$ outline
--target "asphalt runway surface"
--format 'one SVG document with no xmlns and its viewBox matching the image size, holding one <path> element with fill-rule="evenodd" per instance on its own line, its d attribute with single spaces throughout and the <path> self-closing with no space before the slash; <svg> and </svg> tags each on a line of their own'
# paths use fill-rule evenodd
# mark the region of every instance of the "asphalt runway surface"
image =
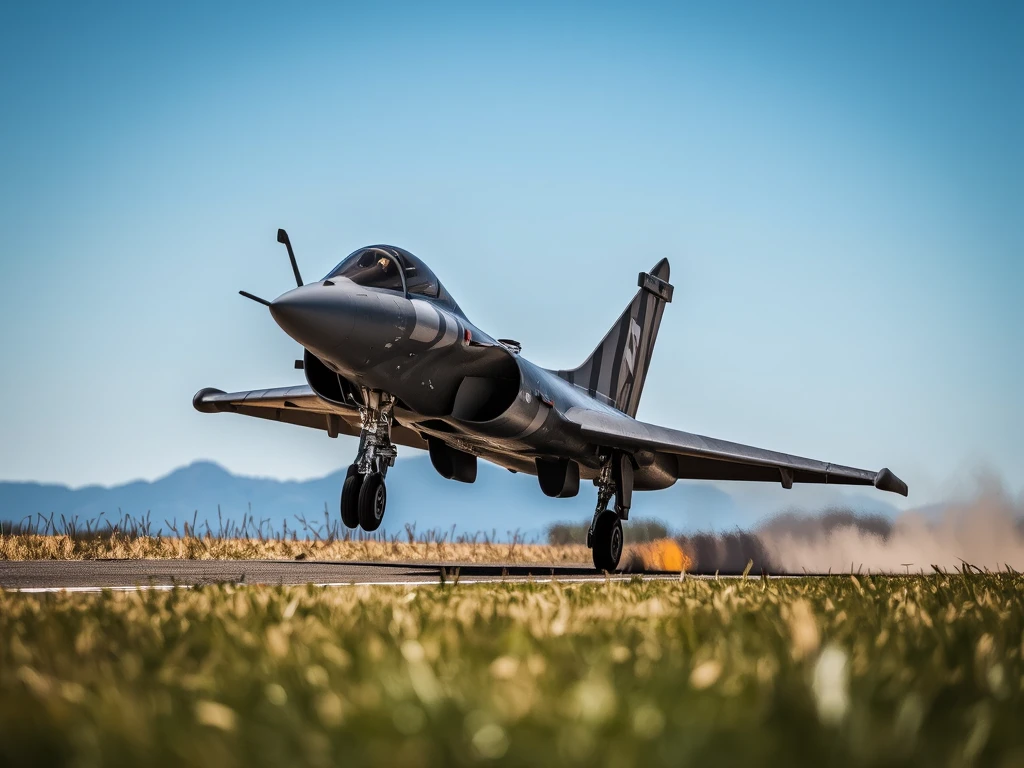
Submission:
<svg viewBox="0 0 1024 768">
<path fill-rule="evenodd" d="M 411 585 L 449 583 L 457 579 L 459 583 L 546 581 L 557 580 L 561 582 L 604 581 L 607 577 L 586 566 L 540 565 L 463 564 L 261 560 L 40 560 L 36 561 L 0 561 L 0 589 L 31 591 L 96 591 L 107 588 L 118 589 L 189 587 L 220 583 L 282 585 L 314 584 L 328 586 L 371 585 Z M 645 578 L 680 578 L 677 574 L 646 574 Z M 630 579 L 633 574 L 616 574 L 613 579 Z"/>
</svg>

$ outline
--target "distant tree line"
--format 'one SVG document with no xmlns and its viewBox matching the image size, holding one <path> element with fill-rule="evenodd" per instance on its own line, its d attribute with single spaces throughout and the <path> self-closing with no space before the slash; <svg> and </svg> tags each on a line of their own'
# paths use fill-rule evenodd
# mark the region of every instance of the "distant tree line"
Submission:
<svg viewBox="0 0 1024 768">
<path fill-rule="evenodd" d="M 635 543 L 646 542 L 669 537 L 668 527 L 661 521 L 654 519 L 635 519 L 622 526 L 625 543 Z M 573 544 L 585 544 L 590 521 L 577 522 L 560 522 L 550 525 L 547 530 L 547 540 L 550 545 L 561 546 Z"/>
</svg>

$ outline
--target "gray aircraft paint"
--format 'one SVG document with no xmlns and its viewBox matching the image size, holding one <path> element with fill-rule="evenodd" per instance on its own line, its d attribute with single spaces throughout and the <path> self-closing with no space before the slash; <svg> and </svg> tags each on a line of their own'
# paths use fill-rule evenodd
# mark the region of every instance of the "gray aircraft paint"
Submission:
<svg viewBox="0 0 1024 768">
<path fill-rule="evenodd" d="M 293 289 L 268 304 L 279 326 L 306 349 L 306 386 L 232 393 L 206 388 L 195 395 L 194 406 L 202 412 L 231 412 L 326 430 L 331 435 L 359 435 L 358 387 L 391 393 L 396 399 L 392 438 L 397 444 L 426 449 L 428 438 L 518 472 L 537 474 L 537 460 L 567 460 L 578 464 L 581 479 L 594 479 L 613 452 L 629 455 L 637 491 L 664 488 L 681 478 L 779 482 L 789 488 L 794 482 L 869 485 L 906 496 L 907 486 L 886 468 L 875 473 L 703 437 L 635 420 L 665 306 L 673 298 L 666 258 L 638 278 L 640 289 L 587 360 L 574 370 L 550 371 L 528 362 L 514 345 L 498 342 L 473 324 L 421 261 L 391 246 L 373 246 L 374 252 L 394 254 L 406 266 L 399 285 L 389 288 L 362 285 L 339 275 Z M 408 291 L 409 277 L 426 284 L 435 294 L 415 294 Z"/>
</svg>

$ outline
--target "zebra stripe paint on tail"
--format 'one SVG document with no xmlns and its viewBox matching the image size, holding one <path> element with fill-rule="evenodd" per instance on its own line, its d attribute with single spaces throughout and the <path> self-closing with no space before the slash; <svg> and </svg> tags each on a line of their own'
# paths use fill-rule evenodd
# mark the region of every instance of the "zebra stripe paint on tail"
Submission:
<svg viewBox="0 0 1024 768">
<path fill-rule="evenodd" d="M 587 360 L 576 369 L 557 371 L 560 377 L 587 391 L 592 396 L 631 416 L 636 414 L 665 305 L 672 300 L 673 287 L 668 283 L 670 270 L 668 260 L 663 258 L 649 273 L 641 273 L 638 280 L 640 289 L 601 342 Z"/>
</svg>

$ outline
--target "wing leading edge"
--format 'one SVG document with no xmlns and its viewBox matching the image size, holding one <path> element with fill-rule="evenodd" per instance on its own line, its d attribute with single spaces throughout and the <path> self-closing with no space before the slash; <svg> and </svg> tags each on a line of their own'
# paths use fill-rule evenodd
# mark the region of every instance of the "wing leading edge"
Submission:
<svg viewBox="0 0 1024 768">
<path fill-rule="evenodd" d="M 193 404 L 196 410 L 205 413 L 227 412 L 325 430 L 332 437 L 342 434 L 358 437 L 360 433 L 358 410 L 328 402 L 318 397 L 308 385 L 228 393 L 212 388 L 201 389 L 193 398 Z M 396 423 L 392 426 L 391 439 L 398 444 L 426 450 L 427 444 L 417 433 Z"/>
<path fill-rule="evenodd" d="M 625 415 L 573 407 L 565 415 L 569 421 L 579 426 L 582 434 L 596 443 L 607 447 L 631 450 L 641 449 L 672 456 L 676 464 L 676 477 L 682 479 L 735 480 L 778 482 L 788 489 L 794 483 L 813 483 L 870 485 L 880 490 L 908 496 L 908 486 L 887 468 L 875 471 L 854 468 L 805 458 L 680 431 L 638 421 Z"/>
</svg>

